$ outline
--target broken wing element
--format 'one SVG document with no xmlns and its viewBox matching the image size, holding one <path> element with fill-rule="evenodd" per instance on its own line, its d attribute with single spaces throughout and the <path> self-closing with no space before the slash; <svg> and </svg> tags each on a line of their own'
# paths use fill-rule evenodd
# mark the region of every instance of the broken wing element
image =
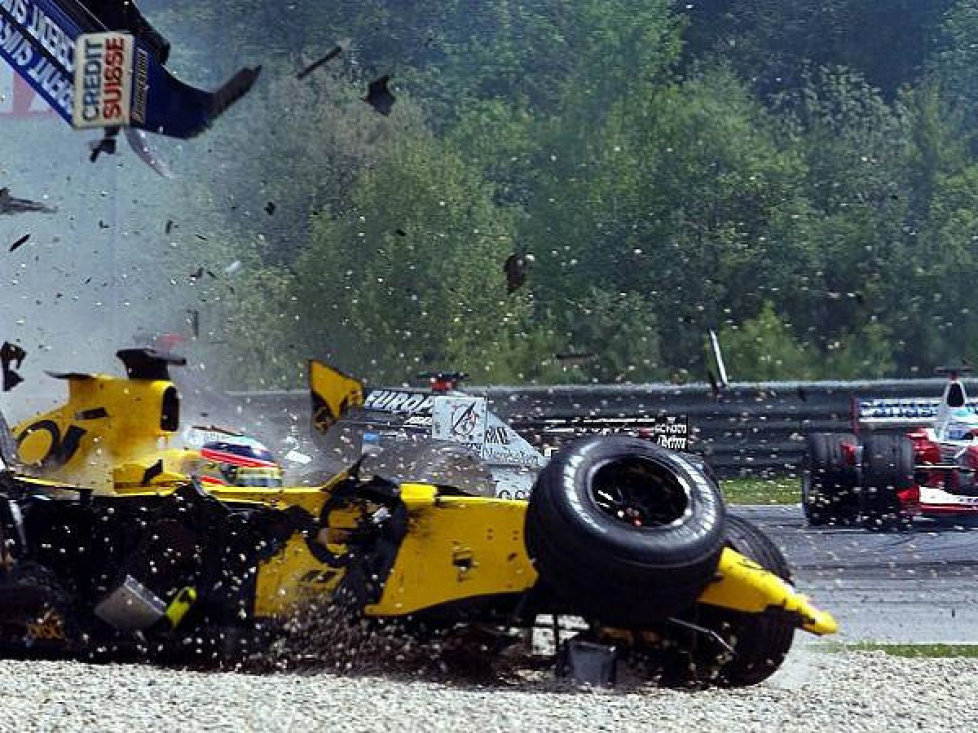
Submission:
<svg viewBox="0 0 978 733">
<path fill-rule="evenodd" d="M 0 3 L 0 55 L 63 119 L 76 128 L 132 127 L 178 138 L 190 138 L 204 131 L 215 119 L 251 88 L 261 68 L 239 70 L 223 87 L 211 93 L 188 85 L 173 77 L 164 66 L 170 45 L 155 31 L 130 0 L 24 0 L 16 4 Z"/>
<path fill-rule="evenodd" d="M 362 382 L 316 360 L 310 360 L 309 365 L 309 385 L 312 402 L 313 418 L 313 425 L 319 432 L 324 432 L 336 422 L 349 408 L 362 405 L 364 401 L 364 386 Z"/>
</svg>

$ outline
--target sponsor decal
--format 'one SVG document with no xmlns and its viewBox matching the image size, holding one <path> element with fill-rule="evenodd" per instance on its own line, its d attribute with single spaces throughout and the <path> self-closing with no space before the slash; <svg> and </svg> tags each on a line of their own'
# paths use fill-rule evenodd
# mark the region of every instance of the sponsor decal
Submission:
<svg viewBox="0 0 978 733">
<path fill-rule="evenodd" d="M 546 419 L 542 434 L 545 439 L 555 441 L 559 445 L 563 440 L 585 435 L 630 435 L 650 440 L 660 446 L 673 451 L 684 451 L 688 450 L 689 426 L 687 415 L 657 415 L 645 417 L 591 417 Z M 544 453 L 549 456 L 555 446 L 544 446 Z"/>
<path fill-rule="evenodd" d="M 486 445 L 510 445 L 510 439 L 509 432 L 505 426 L 498 425 L 496 426 L 487 427 L 486 432 Z"/>
<path fill-rule="evenodd" d="M 57 640 L 61 641 L 65 640 L 64 626 L 62 617 L 57 613 L 52 610 L 47 612 L 45 616 L 35 622 L 26 623 L 26 633 L 28 645 L 38 640 L 48 641 Z"/>
<path fill-rule="evenodd" d="M 422 393 L 391 390 L 372 390 L 367 394 L 363 405 L 364 409 L 392 413 L 430 415 L 434 399 L 434 395 Z"/>
<path fill-rule="evenodd" d="M 135 62 L 133 84 L 133 96 L 131 108 L 131 118 L 135 123 L 144 124 L 146 120 L 149 68 L 149 55 L 147 51 L 137 47 L 135 51 Z"/>
<path fill-rule="evenodd" d="M 860 421 L 869 420 L 925 420 L 935 418 L 940 404 L 940 399 L 920 399 L 916 398 L 894 399 L 887 399 L 862 399 L 858 401 Z M 978 414 L 978 403 L 970 400 L 965 407 L 972 413 Z"/>
<path fill-rule="evenodd" d="M 486 438 L 486 418 L 487 410 L 485 398 L 439 396 L 433 400 L 432 415 L 432 439 L 443 440 L 472 445 L 482 445 Z"/>
<path fill-rule="evenodd" d="M 131 34 L 110 32 L 83 35 L 77 39 L 75 53 L 78 66 L 74 81 L 74 103 L 72 124 L 78 128 L 129 125 L 132 93 L 131 71 L 133 47 Z"/>
<path fill-rule="evenodd" d="M 668 415 L 654 418 L 650 425 L 643 426 L 642 430 L 647 431 L 658 445 L 667 449 L 677 451 L 686 451 L 687 447 L 689 431 L 688 419 L 682 416 Z"/>
</svg>

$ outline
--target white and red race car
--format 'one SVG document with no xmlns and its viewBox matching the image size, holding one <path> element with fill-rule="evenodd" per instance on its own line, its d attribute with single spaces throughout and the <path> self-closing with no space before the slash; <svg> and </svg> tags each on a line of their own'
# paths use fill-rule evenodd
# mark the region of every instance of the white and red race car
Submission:
<svg viewBox="0 0 978 733">
<path fill-rule="evenodd" d="M 853 433 L 817 433 L 808 435 L 802 474 L 802 507 L 810 525 L 861 523 L 869 529 L 910 528 L 912 517 L 978 516 L 978 402 L 969 399 L 959 376 L 966 368 L 939 370 L 949 376 L 941 399 L 858 399 L 854 401 Z M 906 432 L 894 434 L 880 430 L 906 427 Z"/>
</svg>

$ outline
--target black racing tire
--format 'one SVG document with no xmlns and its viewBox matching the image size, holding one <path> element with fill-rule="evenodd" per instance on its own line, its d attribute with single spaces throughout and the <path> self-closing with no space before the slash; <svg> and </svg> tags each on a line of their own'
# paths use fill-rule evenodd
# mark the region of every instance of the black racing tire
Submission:
<svg viewBox="0 0 978 733">
<path fill-rule="evenodd" d="M 525 542 L 543 584 L 556 595 L 566 612 L 594 619 L 607 626 L 642 627 L 692 605 L 713 577 L 724 545 L 724 504 L 718 487 L 684 457 L 641 439 L 618 436 L 594 436 L 571 443 L 553 458 L 539 476 L 532 493 L 525 519 Z"/>
<path fill-rule="evenodd" d="M 914 455 L 912 442 L 904 435 L 870 435 L 863 441 L 862 456 L 862 467 L 863 487 L 860 493 L 860 513 L 864 528 L 876 531 L 907 530 L 912 527 L 911 517 L 902 507 L 898 493 L 914 486 Z"/>
<path fill-rule="evenodd" d="M 4 571 L 1 586 L 6 597 L 2 609 L 4 617 L 0 622 L 0 649 L 13 652 L 28 650 L 33 654 L 41 655 L 69 653 L 77 649 L 81 635 L 78 628 L 73 596 L 53 572 L 46 567 L 31 561 L 21 561 L 8 571 Z"/>
<path fill-rule="evenodd" d="M 859 494 L 860 476 L 858 466 L 846 459 L 844 445 L 859 446 L 856 435 L 845 433 L 813 433 L 806 436 L 806 449 L 802 469 L 802 509 L 810 526 L 821 526 L 835 524 L 847 524 L 855 521 L 859 513 Z"/>
<path fill-rule="evenodd" d="M 795 627 L 791 620 L 776 613 L 748 614 L 726 611 L 722 622 L 728 626 L 735 655 L 719 669 L 717 684 L 729 687 L 741 687 L 757 684 L 766 679 L 779 669 L 792 645 Z M 753 560 L 766 569 L 790 583 L 791 578 L 789 565 L 779 548 L 755 525 L 741 517 L 727 516 L 727 542 L 730 547 Z"/>
</svg>

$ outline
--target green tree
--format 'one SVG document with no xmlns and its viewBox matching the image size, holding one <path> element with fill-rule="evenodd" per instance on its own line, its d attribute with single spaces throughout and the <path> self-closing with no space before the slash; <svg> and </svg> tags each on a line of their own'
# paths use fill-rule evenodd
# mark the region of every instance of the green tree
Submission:
<svg viewBox="0 0 978 733">
<path fill-rule="evenodd" d="M 507 296 L 502 267 L 513 248 L 512 215 L 493 204 L 491 188 L 451 148 L 426 135 L 396 140 L 384 151 L 375 168 L 366 170 L 354 188 L 352 208 L 336 219 L 324 212 L 314 217 L 311 242 L 296 261 L 298 310 L 297 336 L 313 354 L 331 351 L 341 356 L 340 361 L 373 378 L 404 381 L 423 369 L 457 367 L 470 371 L 479 380 L 510 380 L 518 368 L 509 362 L 507 345 L 521 329 L 527 308 L 521 295 Z"/>
</svg>

